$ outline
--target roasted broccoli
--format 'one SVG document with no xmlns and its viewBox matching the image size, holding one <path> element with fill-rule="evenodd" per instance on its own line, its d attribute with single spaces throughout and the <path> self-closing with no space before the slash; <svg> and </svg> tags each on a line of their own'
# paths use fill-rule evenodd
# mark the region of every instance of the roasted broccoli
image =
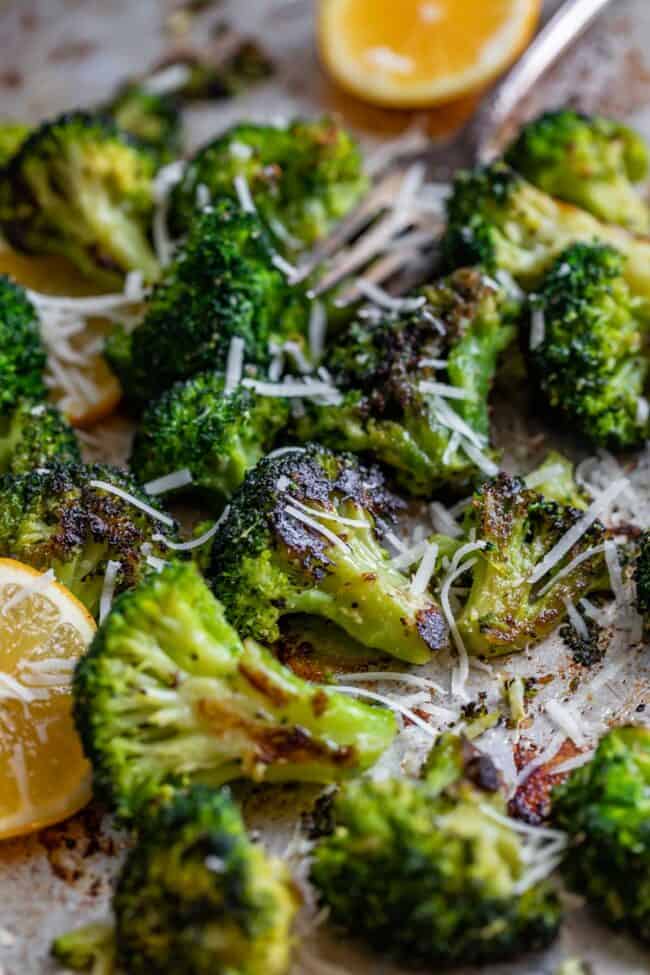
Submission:
<svg viewBox="0 0 650 975">
<path fill-rule="evenodd" d="M 31 133 L 3 171 L 0 180 L 0 226 L 11 244 L 19 251 L 37 254 L 60 254 L 72 261 L 82 272 L 102 285 L 120 288 L 124 272 L 140 270 L 147 281 L 155 280 L 159 272 L 158 263 L 147 237 L 154 207 L 153 178 L 156 165 L 154 156 L 146 148 L 119 130 L 107 118 L 76 112 L 44 123 Z"/>
<path fill-rule="evenodd" d="M 506 153 L 505 160 L 532 183 L 548 194 L 581 207 L 607 222 L 619 224 L 639 233 L 647 233 L 650 228 L 650 216 L 646 205 L 633 185 L 646 178 L 649 162 L 648 147 L 640 135 L 621 123 L 598 116 L 589 116 L 570 109 L 549 111 L 525 125 Z"/>
<path fill-rule="evenodd" d="M 646 633 L 650 633 L 650 530 L 646 530 L 641 536 L 639 543 L 639 550 L 635 566 L 636 598 L 637 608 L 644 620 L 644 628 Z"/>
<path fill-rule="evenodd" d="M 578 243 L 565 250 L 547 274 L 532 302 L 532 315 L 542 315 L 543 333 L 532 345 L 530 356 L 537 383 L 549 405 L 563 422 L 568 423 L 598 445 L 621 449 L 635 446 L 648 436 L 649 426 L 642 400 L 648 373 L 648 360 L 643 349 L 650 326 L 650 305 L 632 295 L 623 275 L 625 260 L 617 251 L 603 245 Z"/>
<path fill-rule="evenodd" d="M 465 516 L 465 531 L 485 547 L 471 555 L 476 561 L 472 569 L 471 591 L 456 622 L 466 648 L 471 654 L 493 656 L 520 650 L 543 641 L 567 616 L 566 601 L 575 602 L 592 592 L 609 590 L 609 578 L 602 549 L 605 533 L 601 522 L 595 522 L 568 551 L 538 579 L 536 573 L 546 557 L 581 515 L 579 511 L 543 497 L 535 491 L 528 489 L 522 480 L 503 473 L 479 487 Z M 598 550 L 563 575 L 563 571 L 578 556 L 597 546 Z"/>
<path fill-rule="evenodd" d="M 395 732 L 394 715 L 388 710 L 365 705 L 328 688 L 303 681 L 277 661 L 269 651 L 251 640 L 241 641 L 192 562 L 170 564 L 121 597 L 98 632 L 88 653 L 77 665 L 73 686 L 75 719 L 86 753 L 93 764 L 96 793 L 106 798 L 122 817 L 131 817 L 146 802 L 173 788 L 196 782 L 217 786 L 234 779 L 247 778 L 257 781 L 335 781 L 371 766 L 391 742 Z"/>
<path fill-rule="evenodd" d="M 650 728 L 638 726 L 614 728 L 603 736 L 591 761 L 573 771 L 567 781 L 557 787 L 553 794 L 553 820 L 570 835 L 571 840 L 565 864 L 565 876 L 571 888 L 588 898 L 594 908 L 613 926 L 626 929 L 650 944 Z"/>
<path fill-rule="evenodd" d="M 174 189 L 171 200 L 170 219 L 173 232 L 179 235 L 187 231 L 197 207 L 197 195 L 206 194 L 213 202 L 225 197 L 237 200 L 237 182 L 248 188 L 255 206 L 265 222 L 278 248 L 290 253 L 313 243 L 327 234 L 334 222 L 341 218 L 359 199 L 367 187 L 360 151 L 350 135 L 332 120 L 325 118 L 314 121 L 297 120 L 285 127 L 250 124 L 237 125 L 198 151 L 190 161 L 181 180 Z"/>
<path fill-rule="evenodd" d="M 448 223 L 443 242 L 444 260 L 450 269 L 469 264 L 481 263 L 490 272 L 507 271 L 525 288 L 534 287 L 560 253 L 573 243 L 599 241 L 618 249 L 627 259 L 623 273 L 633 294 L 650 300 L 650 241 L 632 234 L 623 228 L 602 222 L 580 208 L 559 201 L 539 190 L 502 162 L 457 174 L 447 208 Z"/>
<path fill-rule="evenodd" d="M 255 215 L 246 213 L 228 200 L 196 216 L 187 238 L 152 295 L 143 323 L 129 334 L 119 330 L 108 339 L 106 354 L 133 404 L 142 404 L 157 397 L 177 380 L 187 378 L 202 370 L 224 368 L 232 338 L 237 335 L 245 341 L 245 363 L 264 366 L 271 360 L 269 345 L 273 340 L 279 344 L 290 338 L 297 340 L 305 333 L 308 319 L 308 302 L 302 289 L 289 287 L 282 273 L 273 266 L 271 248 L 262 225 Z"/>
<path fill-rule="evenodd" d="M 0 556 L 14 558 L 41 570 L 53 569 L 57 579 L 73 592 L 94 616 L 98 614 L 107 574 L 113 577 L 113 590 L 117 593 L 133 586 L 150 570 L 148 559 L 166 557 L 168 550 L 152 538 L 161 525 L 130 500 L 118 495 L 125 492 L 141 503 L 154 504 L 142 491 L 130 476 L 116 469 L 100 465 L 62 465 L 51 463 L 49 467 L 18 475 L 7 474 L 0 479 Z M 161 511 L 161 518 L 170 518 Z"/>
<path fill-rule="evenodd" d="M 414 663 L 427 662 L 431 652 L 447 644 L 446 627 L 440 609 L 429 595 L 412 592 L 408 579 L 394 567 L 380 541 L 381 530 L 393 517 L 398 500 L 387 491 L 379 469 L 362 467 L 351 455 L 337 454 L 313 445 L 263 460 L 250 472 L 233 498 L 213 545 L 209 574 L 217 597 L 223 602 L 227 616 L 240 633 L 271 643 L 279 638 L 278 620 L 285 614 L 302 613 L 328 618 L 365 646 Z"/>
<path fill-rule="evenodd" d="M 578 509 L 585 509 L 588 504 L 588 496 L 584 490 L 579 487 L 575 480 L 573 463 L 557 451 L 551 450 L 546 456 L 542 464 L 524 477 L 526 487 L 542 495 L 545 499 L 554 501 L 563 506 L 568 506 Z"/>
<path fill-rule="evenodd" d="M 0 120 L 0 167 L 5 166 L 20 147 L 31 131 L 31 127 L 24 123 L 9 119 Z"/>
<path fill-rule="evenodd" d="M 177 98 L 168 94 L 159 94 L 149 91 L 146 85 L 130 82 L 119 88 L 112 100 L 103 107 L 103 111 L 113 118 L 118 127 L 132 135 L 154 152 L 160 163 L 173 161 L 181 154 L 182 144 L 182 122 Z"/>
<path fill-rule="evenodd" d="M 277 435 L 287 424 L 289 417 L 288 402 L 281 398 L 260 396 L 253 391 L 241 386 L 226 393 L 223 373 L 207 372 L 175 385 L 145 411 L 136 435 L 130 467 L 143 483 L 177 470 L 188 468 L 193 478 L 186 491 L 203 496 L 219 509 L 242 482 L 245 474 L 272 446 Z"/>
<path fill-rule="evenodd" d="M 380 319 L 357 320 L 337 342 L 328 365 L 343 396 L 341 404 L 321 406 L 311 402 L 305 404 L 305 416 L 296 423 L 299 438 L 317 440 L 329 446 L 368 454 L 392 469 L 399 484 L 411 494 L 429 496 L 442 485 L 460 488 L 477 477 L 476 457 L 486 452 L 489 439 L 488 398 L 499 355 L 514 337 L 518 305 L 476 269 L 461 269 L 442 281 L 424 289 L 414 300 L 414 310 Z M 458 394 L 451 402 L 444 395 Z"/>
<path fill-rule="evenodd" d="M 21 399 L 12 411 L 0 417 L 0 474 L 25 474 L 37 468 L 45 468 L 49 463 L 64 464 L 77 464 L 81 462 L 80 449 L 74 432 L 63 416 L 56 408 L 31 400 Z"/>
<path fill-rule="evenodd" d="M 255 39 L 243 38 L 233 50 L 228 43 L 225 50 L 218 33 L 216 39 L 216 56 L 210 56 L 209 50 L 205 56 L 192 50 L 176 52 L 158 64 L 153 75 L 171 68 L 184 69 L 186 76 L 175 92 L 184 101 L 227 98 L 242 93 L 250 87 L 271 77 L 274 69 L 273 62 Z"/>
<path fill-rule="evenodd" d="M 92 975 L 114 975 L 116 962 L 115 940 L 113 925 L 108 922 L 94 922 L 60 936 L 54 940 L 51 949 L 52 956 L 68 969 L 75 971 L 85 971 Z"/>
<path fill-rule="evenodd" d="M 41 340 L 39 323 L 35 310 L 24 289 L 5 276 L 0 276 L 0 416 L 5 416 L 12 411 L 23 396 L 37 401 L 45 398 L 46 390 L 43 379 L 43 374 L 46 364 L 46 352 Z"/>
<path fill-rule="evenodd" d="M 517 828 L 508 824 L 497 771 L 487 756 L 479 753 L 467 742 L 446 734 L 434 747 L 422 782 L 403 779 L 376 781 L 360 780 L 345 786 L 334 804 L 335 831 L 317 845 L 310 874 L 333 921 L 355 935 L 362 935 L 379 954 L 410 965 L 431 967 L 490 962 L 547 946 L 555 936 L 561 919 L 559 901 L 548 880 L 536 880 L 530 850 Z"/>
</svg>

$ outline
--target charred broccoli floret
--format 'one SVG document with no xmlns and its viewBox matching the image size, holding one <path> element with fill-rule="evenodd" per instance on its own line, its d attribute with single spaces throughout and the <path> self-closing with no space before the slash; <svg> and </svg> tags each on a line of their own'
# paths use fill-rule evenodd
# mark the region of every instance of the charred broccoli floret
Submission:
<svg viewBox="0 0 650 975">
<path fill-rule="evenodd" d="M 648 147 L 639 134 L 619 122 L 598 116 L 589 116 L 569 109 L 546 112 L 525 126 L 505 154 L 506 161 L 532 183 L 548 194 L 583 208 L 604 221 L 623 225 L 636 232 L 647 233 L 650 225 L 648 209 L 633 185 L 646 178 L 648 167 Z"/>
<path fill-rule="evenodd" d="M 271 448 L 278 434 L 287 424 L 289 417 L 288 401 L 280 398 L 260 396 L 253 391 L 241 386 L 226 393 L 223 373 L 207 372 L 174 386 L 145 410 L 135 439 L 130 467 L 142 482 L 147 482 L 172 471 L 188 468 L 193 478 L 187 490 L 205 497 L 216 507 L 221 507 L 243 481 L 245 473 Z"/>
<path fill-rule="evenodd" d="M 381 528 L 392 519 L 398 500 L 387 491 L 379 469 L 362 467 L 351 455 L 337 454 L 313 445 L 261 461 L 248 475 L 234 496 L 213 545 L 209 576 L 229 618 L 239 632 L 271 643 L 279 638 L 278 622 L 284 614 L 302 613 L 328 618 L 364 645 L 414 663 L 427 662 L 431 651 L 446 645 L 446 629 L 440 609 L 429 595 L 412 593 L 407 577 L 393 567 L 380 541 Z"/>
<path fill-rule="evenodd" d="M 378 952 L 410 965 L 434 966 L 491 962 L 547 946 L 555 936 L 561 919 L 558 898 L 548 881 L 527 881 L 531 855 L 521 834 L 505 820 L 505 801 L 499 793 L 499 776 L 492 762 L 466 742 L 452 736 L 442 736 L 429 759 L 424 780 L 417 782 L 407 780 L 359 781 L 346 785 L 334 804 L 335 831 L 317 845 L 310 875 L 335 923 L 364 938 Z"/>
<path fill-rule="evenodd" d="M 639 551 L 637 557 L 635 569 L 636 595 L 637 608 L 644 620 L 646 632 L 650 632 L 650 530 L 646 530 L 641 536 L 639 543 Z"/>
<path fill-rule="evenodd" d="M 392 712 L 359 703 L 329 688 L 306 683 L 278 662 L 271 652 L 251 640 L 241 641 L 193 563 L 172 563 L 120 599 L 98 632 L 87 655 L 77 665 L 73 685 L 75 718 L 86 753 L 93 764 L 95 789 L 124 817 L 133 816 L 143 804 L 167 789 L 197 782 L 215 786 L 239 778 L 270 781 L 335 781 L 371 766 L 395 736 L 395 722 Z"/>
<path fill-rule="evenodd" d="M 447 205 L 448 224 L 443 243 L 445 259 L 449 269 L 478 262 L 490 271 L 507 270 L 524 288 L 534 287 L 560 253 L 573 243 L 599 241 L 618 249 L 626 258 L 624 276 L 633 294 L 650 300 L 650 241 L 632 234 L 623 228 L 602 222 L 580 208 L 557 200 L 538 189 L 502 162 L 490 166 L 460 173 L 456 177 L 452 194 Z"/>
<path fill-rule="evenodd" d="M 24 123 L 9 119 L 4 119 L 0 121 L 0 166 L 4 166 L 12 157 L 16 153 L 31 131 L 31 127 Z"/>
<path fill-rule="evenodd" d="M 151 507 L 153 503 L 130 476 L 116 469 L 100 465 L 52 465 L 21 475 L 8 474 L 0 479 L 0 556 L 18 559 L 40 570 L 53 569 L 58 580 L 71 590 L 93 615 L 97 615 L 109 565 L 114 576 L 115 593 L 131 588 L 149 571 L 148 557 L 165 557 L 169 552 L 152 538 L 161 525 L 130 501 L 111 492 L 111 488 L 128 494 Z"/>
<path fill-rule="evenodd" d="M 140 270 L 147 281 L 155 280 L 160 269 L 148 239 L 148 233 L 154 206 L 153 185 L 155 158 L 147 149 L 122 132 L 107 118 L 76 112 L 41 124 L 25 141 L 3 172 L 0 181 L 0 225 L 13 247 L 27 253 L 64 255 L 86 275 L 103 285 L 119 288 L 124 272 Z"/>
<path fill-rule="evenodd" d="M 13 409 L 22 397 L 38 400 L 44 399 L 46 395 L 43 374 L 46 364 L 46 352 L 41 340 L 39 324 L 35 310 L 24 289 L 5 276 L 0 276 L 0 416 L 5 416 Z"/>
<path fill-rule="evenodd" d="M 585 491 L 577 485 L 574 475 L 574 464 L 557 451 L 551 449 L 540 466 L 524 477 L 526 487 L 542 495 L 545 499 L 557 502 L 560 505 L 584 510 L 588 504 L 588 497 Z"/>
<path fill-rule="evenodd" d="M 325 118 L 313 121 L 297 120 L 285 127 L 249 124 L 237 125 L 198 151 L 190 161 L 180 182 L 172 193 L 170 216 L 172 230 L 177 234 L 185 233 L 196 210 L 199 187 L 205 187 L 212 202 L 225 197 L 237 200 L 237 178 L 247 183 L 256 208 L 265 222 L 278 248 L 290 252 L 311 244 L 328 233 L 333 223 L 345 215 L 367 188 L 360 150 L 350 135 L 332 120 Z"/>
<path fill-rule="evenodd" d="M 0 476 L 8 473 L 14 475 L 25 474 L 37 468 L 47 467 L 49 463 L 64 464 L 77 464 L 81 462 L 80 449 L 74 432 L 59 410 L 43 403 L 21 399 L 13 411 L 0 416 Z"/>
<path fill-rule="evenodd" d="M 539 292 L 533 299 L 533 313 L 543 316 L 543 334 L 530 353 L 537 382 L 549 405 L 559 416 L 597 444 L 621 449 L 639 444 L 648 435 L 648 420 L 639 408 L 648 375 L 648 361 L 643 349 L 650 326 L 650 305 L 632 295 L 624 277 L 625 258 L 613 249 L 600 245 L 578 243 L 561 254 L 542 282 Z"/>
<path fill-rule="evenodd" d="M 465 529 L 485 546 L 473 554 L 472 583 L 470 593 L 456 622 L 465 645 L 470 654 L 492 656 L 520 650 L 544 640 L 567 616 L 566 600 L 574 602 L 594 591 L 609 590 L 609 579 L 602 548 L 576 565 L 565 576 L 562 571 L 578 556 L 603 543 L 606 533 L 600 522 L 595 522 L 556 564 L 537 580 L 534 574 L 550 551 L 580 517 L 578 510 L 560 505 L 527 488 L 523 480 L 503 473 L 480 487 L 474 496 L 466 516 Z"/>
<path fill-rule="evenodd" d="M 94 922 L 60 936 L 54 940 L 51 949 L 52 956 L 68 969 L 75 971 L 85 971 L 93 975 L 112 975 L 115 971 L 116 957 L 114 931 L 112 924 L 108 922 Z"/>
<path fill-rule="evenodd" d="M 176 97 L 168 94 L 160 94 L 148 90 L 146 85 L 130 82 L 121 87 L 110 102 L 103 107 L 103 111 L 112 117 L 119 128 L 132 135 L 154 152 L 160 163 L 169 162 L 180 156 L 182 146 L 182 126 L 181 115 Z"/>
<path fill-rule="evenodd" d="M 441 484 L 462 487 L 477 476 L 476 455 L 488 450 L 489 432 L 488 398 L 499 355 L 514 337 L 518 305 L 476 269 L 461 269 L 443 281 L 423 289 L 412 311 L 379 320 L 358 320 L 338 340 L 328 365 L 344 398 L 339 405 L 305 404 L 305 415 L 297 424 L 298 437 L 358 453 L 366 453 L 392 469 L 399 484 L 411 494 L 430 496 Z M 459 398 L 444 398 L 451 385 Z"/>
<path fill-rule="evenodd" d="M 650 728 L 637 726 L 615 728 L 603 736 L 591 761 L 573 771 L 567 781 L 555 789 L 553 795 L 553 817 L 558 826 L 567 831 L 571 838 L 565 865 L 565 877 L 572 888 L 588 898 L 594 908 L 613 926 L 626 929 L 650 944 L 650 746 Z"/>
<path fill-rule="evenodd" d="M 225 201 L 198 215 L 176 257 L 166 269 L 150 300 L 144 320 L 130 335 L 119 330 L 108 340 L 106 353 L 128 396 L 134 404 L 141 404 L 157 397 L 177 380 L 187 378 L 202 370 L 224 368 L 232 338 L 237 335 L 245 341 L 245 363 L 265 366 L 270 360 L 269 343 L 301 338 L 305 331 L 308 318 L 308 303 L 302 289 L 289 287 L 282 273 L 273 266 L 271 248 L 261 223 L 255 215 L 245 213 L 230 201 Z"/>
</svg>

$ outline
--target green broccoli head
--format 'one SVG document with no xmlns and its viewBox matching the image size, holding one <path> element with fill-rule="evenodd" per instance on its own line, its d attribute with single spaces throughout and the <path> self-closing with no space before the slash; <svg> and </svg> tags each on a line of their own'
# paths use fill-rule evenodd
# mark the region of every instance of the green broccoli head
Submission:
<svg viewBox="0 0 650 975">
<path fill-rule="evenodd" d="M 650 241 L 632 234 L 624 228 L 604 223 L 578 207 L 560 201 L 538 189 L 504 163 L 498 162 L 489 166 L 457 174 L 447 208 L 448 223 L 443 242 L 444 259 L 450 269 L 467 264 L 481 264 L 492 272 L 507 271 L 525 288 L 534 287 L 562 251 L 575 242 L 592 243 L 597 240 L 618 249 L 627 258 L 624 275 L 633 294 L 650 301 Z"/>
<path fill-rule="evenodd" d="M 639 548 L 635 568 L 636 596 L 637 609 L 644 619 L 646 631 L 650 631 L 650 530 L 646 530 L 641 536 L 639 543 Z"/>
<path fill-rule="evenodd" d="M 52 463 L 48 467 L 17 475 L 8 474 L 0 479 L 0 556 L 21 560 L 39 570 L 53 569 L 57 578 L 96 616 L 98 612 L 109 562 L 115 572 L 115 593 L 133 587 L 150 569 L 148 559 L 167 556 L 167 549 L 152 538 L 161 525 L 130 501 L 112 492 L 111 487 L 151 506 L 155 504 L 129 475 L 110 467 L 99 465 L 67 465 Z"/>
<path fill-rule="evenodd" d="M 462 269 L 443 280 L 422 290 L 414 310 L 377 320 L 357 320 L 338 340 L 328 365 L 344 398 L 339 405 L 306 404 L 304 417 L 296 424 L 299 438 L 317 440 L 329 446 L 367 454 L 391 468 L 398 483 L 411 494 L 429 496 L 440 486 L 466 487 L 479 473 L 475 460 L 476 451 L 486 453 L 489 434 L 488 398 L 500 353 L 514 337 L 518 304 L 476 269 Z M 458 396 L 451 401 L 444 398 L 444 389 L 451 386 Z M 436 383 L 442 383 L 440 396 Z"/>
<path fill-rule="evenodd" d="M 555 501 L 560 505 L 582 510 L 588 506 L 588 495 L 576 482 L 574 475 L 574 465 L 570 460 L 557 451 L 551 449 L 546 456 L 542 464 L 524 477 L 526 487 L 539 493 L 548 500 Z"/>
<path fill-rule="evenodd" d="M 256 208 L 273 237 L 277 247 L 289 252 L 311 245 L 328 233 L 334 223 L 346 214 L 366 190 L 367 184 L 359 148 L 350 135 L 329 118 L 313 121 L 297 120 L 285 127 L 249 124 L 237 125 L 198 151 L 187 166 L 183 178 L 173 191 L 170 212 L 171 229 L 179 235 L 187 231 L 197 206 L 198 187 L 206 187 L 212 202 L 224 198 L 237 199 L 236 182 L 238 177 L 246 181 Z"/>
<path fill-rule="evenodd" d="M 76 112 L 41 124 L 25 141 L 3 172 L 0 182 L 0 225 L 13 247 L 26 253 L 63 255 L 99 284 L 111 287 L 120 286 L 123 274 L 133 270 L 140 270 L 147 281 L 156 280 L 160 269 L 147 237 L 154 207 L 153 184 L 155 158 L 147 149 L 116 128 L 107 118 Z"/>
<path fill-rule="evenodd" d="M 202 370 L 224 368 L 232 338 L 238 336 L 245 342 L 245 363 L 266 366 L 270 360 L 269 344 L 274 341 L 280 344 L 290 338 L 298 341 L 305 334 L 308 318 L 308 302 L 302 289 L 289 287 L 283 275 L 272 263 L 272 250 L 262 224 L 254 214 L 248 214 L 229 201 L 222 202 L 197 215 L 186 238 L 152 294 L 142 324 L 129 335 L 119 330 L 108 340 L 106 353 L 131 402 L 141 404 L 157 397 L 177 380 L 188 378 Z"/>
<path fill-rule="evenodd" d="M 650 728 L 637 726 L 615 728 L 603 736 L 591 761 L 572 772 L 567 781 L 555 789 L 553 795 L 553 817 L 556 823 L 570 835 L 571 841 L 565 864 L 565 876 L 571 888 L 586 896 L 597 911 L 613 926 L 626 929 L 650 944 Z"/>
<path fill-rule="evenodd" d="M 270 449 L 279 433 L 287 424 L 289 417 L 288 402 L 282 398 L 264 397 L 242 386 L 226 393 L 223 373 L 206 372 L 175 385 L 147 408 L 137 431 L 131 459 L 132 470 L 141 481 L 146 482 L 176 470 L 189 469 L 192 479 L 189 490 L 206 498 L 213 506 L 220 508 L 242 482 L 245 474 Z"/>
<path fill-rule="evenodd" d="M 46 352 L 41 340 L 40 329 L 36 312 L 24 289 L 5 276 L 0 276 L 0 416 L 6 416 L 12 411 L 21 397 L 42 400 L 46 395 L 43 374 L 46 364 Z"/>
<path fill-rule="evenodd" d="M 398 500 L 387 491 L 379 469 L 362 467 L 352 455 L 336 454 L 314 444 L 263 460 L 248 473 L 239 491 L 234 495 L 213 545 L 209 574 L 215 593 L 222 601 L 229 619 L 240 633 L 273 643 L 279 636 L 279 619 L 286 614 L 304 613 L 331 620 L 364 645 L 414 663 L 427 662 L 431 652 L 447 644 L 446 626 L 440 609 L 430 596 L 413 592 L 406 576 L 392 566 L 380 539 L 382 529 L 394 516 Z"/>
<path fill-rule="evenodd" d="M 31 129 L 30 125 L 11 119 L 2 119 L 0 122 L 0 166 L 5 166 L 20 147 L 30 133 Z"/>
<path fill-rule="evenodd" d="M 471 589 L 456 623 L 469 654 L 492 656 L 522 650 L 545 639 L 567 616 L 567 601 L 574 602 L 594 591 L 609 590 L 609 579 L 602 548 L 606 534 L 601 522 L 595 522 L 551 569 L 536 580 L 535 573 L 545 557 L 581 516 L 578 510 L 560 505 L 527 488 L 523 480 L 502 473 L 478 489 L 466 514 L 465 529 L 485 546 L 474 554 Z M 563 575 L 563 571 L 577 557 L 594 548 L 598 549 Z"/>
<path fill-rule="evenodd" d="M 648 375 L 648 362 L 643 350 L 650 321 L 650 308 L 647 303 L 633 296 L 624 278 L 625 258 L 612 248 L 596 244 L 577 243 L 563 252 L 549 271 L 533 301 L 533 313 L 543 316 L 543 337 L 529 353 L 537 381 L 549 405 L 561 418 L 597 444 L 622 449 L 638 445 L 648 434 L 648 422 L 639 406 Z"/>
<path fill-rule="evenodd" d="M 328 688 L 307 683 L 280 664 L 268 650 L 248 639 L 243 644 L 192 562 L 170 564 L 121 597 L 98 632 L 87 655 L 77 665 L 73 685 L 75 718 L 86 753 L 93 763 L 95 791 L 106 798 L 122 817 L 132 817 L 144 804 L 172 788 L 200 782 L 214 787 L 235 779 L 332 782 L 371 766 L 391 742 L 396 728 L 391 711 L 365 705 Z"/>
<path fill-rule="evenodd" d="M 112 924 L 105 922 L 93 922 L 58 937 L 52 942 L 51 951 L 54 958 L 69 970 L 88 972 L 92 975 L 114 975 L 116 961 L 114 932 Z"/>
<path fill-rule="evenodd" d="M 239 811 L 226 792 L 218 792 L 202 787 L 196 787 L 162 804 L 156 814 L 144 822 L 135 848 L 129 853 L 120 874 L 113 901 L 118 960 L 131 975 L 254 975 L 285 975 L 289 967 L 292 942 L 291 927 L 300 902 L 287 866 L 248 839 Z"/>
<path fill-rule="evenodd" d="M 378 952 L 410 965 L 433 966 L 492 962 L 546 946 L 555 937 L 560 921 L 559 901 L 548 881 L 529 882 L 526 875 L 531 860 L 524 839 L 505 820 L 505 802 L 498 792 L 498 774 L 489 759 L 455 736 L 444 736 L 427 763 L 426 778 L 419 783 L 408 780 L 358 781 L 346 785 L 334 803 L 334 833 L 317 844 L 310 875 L 334 922 L 366 940 Z"/>
<path fill-rule="evenodd" d="M 621 123 L 598 116 L 589 116 L 569 109 L 546 112 L 525 126 L 506 152 L 505 159 L 511 166 L 544 192 L 581 207 L 607 222 L 619 224 L 639 233 L 647 233 L 650 226 L 648 209 L 633 185 L 645 178 L 648 170 L 648 147 L 640 135 Z"/>
<path fill-rule="evenodd" d="M 81 463 L 81 455 L 76 435 L 59 410 L 44 403 L 21 398 L 12 412 L 0 416 L 0 475 L 9 474 L 17 475 L 26 474 L 34 469 L 47 467 L 51 463 L 67 465 Z"/>
<path fill-rule="evenodd" d="M 145 84 L 130 82 L 120 87 L 110 102 L 103 107 L 103 112 L 113 118 L 118 128 L 132 135 L 153 152 L 160 163 L 171 162 L 180 155 L 182 148 L 182 120 L 177 98 L 168 94 L 159 94 L 148 90 Z"/>
</svg>

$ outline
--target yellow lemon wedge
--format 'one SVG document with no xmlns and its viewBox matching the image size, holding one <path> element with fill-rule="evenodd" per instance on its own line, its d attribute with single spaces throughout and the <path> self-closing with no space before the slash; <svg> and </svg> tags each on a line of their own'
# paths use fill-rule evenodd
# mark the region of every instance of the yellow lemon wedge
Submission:
<svg viewBox="0 0 650 975">
<path fill-rule="evenodd" d="M 88 646 L 96 630 L 95 622 L 80 602 L 48 573 L 41 573 L 17 561 L 0 558 L 0 839 L 24 835 L 68 817 L 84 806 L 91 798 L 91 773 L 74 726 L 71 710 L 71 681 L 75 662 Z"/>
<path fill-rule="evenodd" d="M 48 336 L 43 336 L 48 350 L 51 399 L 62 411 L 74 427 L 85 428 L 114 413 L 122 395 L 119 382 L 101 353 L 102 338 L 111 326 L 105 320 L 92 318 L 80 335 L 72 336 L 69 341 L 74 361 L 56 363 L 49 349 Z M 92 287 L 71 264 L 62 258 L 51 256 L 42 257 L 17 254 L 5 246 L 0 249 L 0 274 L 7 274 L 24 287 L 50 295 L 74 297 L 85 297 L 94 293 Z"/>
<path fill-rule="evenodd" d="M 343 88 L 370 102 L 391 107 L 411 108 L 432 106 L 464 96 L 484 87 L 512 63 L 529 41 L 539 17 L 540 0 L 321 0 L 318 25 L 319 45 L 323 61 L 333 76 Z"/>
</svg>

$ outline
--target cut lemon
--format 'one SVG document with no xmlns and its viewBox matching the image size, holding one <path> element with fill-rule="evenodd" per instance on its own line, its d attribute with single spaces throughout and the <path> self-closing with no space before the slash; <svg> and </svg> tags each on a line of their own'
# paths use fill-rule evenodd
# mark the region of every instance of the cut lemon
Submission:
<svg viewBox="0 0 650 975">
<path fill-rule="evenodd" d="M 485 86 L 511 64 L 530 39 L 539 16 L 540 0 L 381 0 L 321 0 L 319 19 L 319 45 L 324 63 L 341 86 L 362 98 L 383 105 L 408 108 L 431 106 L 469 94 Z"/>
<path fill-rule="evenodd" d="M 112 325 L 101 318 L 88 319 L 83 330 L 68 339 L 69 353 L 65 358 L 58 357 L 53 336 L 43 327 L 43 339 L 47 348 L 49 364 L 47 376 L 52 401 L 61 409 L 73 426 L 85 428 L 112 414 L 121 400 L 122 392 L 119 382 L 100 351 L 103 337 Z M 17 254 L 5 246 L 0 249 L 0 274 L 7 274 L 25 287 L 44 294 L 73 297 L 85 297 L 97 291 L 68 261 L 56 256 L 41 257 Z"/>
<path fill-rule="evenodd" d="M 91 776 L 72 719 L 70 687 L 74 664 L 90 643 L 96 628 L 94 620 L 72 594 L 49 576 L 14 560 L 0 559 L 0 839 L 23 835 L 66 818 L 84 806 L 91 798 Z"/>
</svg>

